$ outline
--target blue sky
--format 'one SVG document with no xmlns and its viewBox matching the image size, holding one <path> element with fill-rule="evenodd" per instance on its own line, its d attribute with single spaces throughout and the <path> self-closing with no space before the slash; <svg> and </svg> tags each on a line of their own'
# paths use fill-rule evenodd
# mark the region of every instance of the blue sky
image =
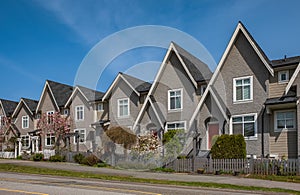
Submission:
<svg viewBox="0 0 300 195">
<path fill-rule="evenodd" d="M 0 66 L 1 70 L 0 83 L 0 98 L 18 101 L 20 97 L 39 99 L 45 80 L 48 79 L 68 84 L 73 85 L 76 73 L 81 63 L 90 50 L 99 42 L 114 33 L 129 28 L 142 25 L 158 25 L 171 27 L 187 33 L 199 41 L 210 53 L 217 63 L 225 49 L 238 21 L 242 21 L 246 27 L 270 59 L 276 59 L 281 58 L 285 55 L 290 56 L 300 55 L 300 18 L 299 13 L 300 1 L 260 0 L 245 1 L 237 0 L 220 1 L 200 0 L 189 1 L 183 0 L 141 0 L 89 0 L 85 1 L 81 0 L 42 1 L 28 0 L 1 0 L 0 5 Z M 119 71 L 125 71 L 136 64 L 142 64 L 146 67 L 148 61 L 161 62 L 166 50 L 157 48 L 142 48 L 129 51 L 117 57 L 108 67 L 104 77 L 98 85 L 97 89 L 104 91 Z M 122 62 L 123 66 L 119 66 Z"/>
</svg>

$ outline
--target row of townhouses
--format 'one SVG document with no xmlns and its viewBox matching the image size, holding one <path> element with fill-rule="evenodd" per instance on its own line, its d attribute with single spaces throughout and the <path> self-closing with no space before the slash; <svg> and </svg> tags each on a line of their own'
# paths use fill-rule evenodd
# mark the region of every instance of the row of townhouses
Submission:
<svg viewBox="0 0 300 195">
<path fill-rule="evenodd" d="M 228 134 L 242 134 L 246 140 L 247 155 L 254 155 L 258 157 L 289 158 L 300 158 L 300 107 L 299 103 L 300 89 L 300 56 L 271 60 L 266 55 L 241 22 L 239 22 L 215 71 L 213 73 L 206 64 L 172 41 L 170 45 L 153 82 L 149 83 L 120 72 L 105 93 L 79 86 L 71 86 L 47 80 L 39 100 L 33 100 L 21 98 L 19 102 L 0 100 L 0 118 L 9 118 L 12 122 L 3 139 L 8 139 L 15 136 L 23 140 L 18 150 L 25 151 L 38 152 L 51 149 L 55 140 L 51 134 L 38 135 L 37 122 L 42 113 L 50 115 L 56 112 L 73 118 L 75 124 L 72 130 L 80 135 L 79 144 L 80 151 L 88 151 L 95 152 L 103 147 L 100 136 L 107 127 L 114 126 L 120 126 L 129 128 L 137 134 L 143 134 L 149 132 L 155 133 L 161 138 L 163 133 L 171 129 L 184 129 L 189 136 L 183 154 L 188 155 L 200 155 L 212 147 L 212 140 L 215 135 Z M 70 144 L 72 148 L 76 147 L 77 142 L 73 140 Z M 0 126 L 6 121 L 1 120 Z"/>
</svg>

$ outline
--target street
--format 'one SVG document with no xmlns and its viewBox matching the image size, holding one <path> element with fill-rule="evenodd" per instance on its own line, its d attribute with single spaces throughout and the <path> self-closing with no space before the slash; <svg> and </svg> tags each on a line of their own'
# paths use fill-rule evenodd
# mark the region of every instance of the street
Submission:
<svg viewBox="0 0 300 195">
<path fill-rule="evenodd" d="M 220 189 L 207 189 L 195 187 L 183 187 L 163 185 L 143 184 L 121 182 L 105 181 L 86 179 L 79 179 L 59 177 L 21 174 L 11 173 L 1 173 L 0 180 L 0 195 L 16 195 L 25 194 L 44 195 L 81 194 L 87 194 L 91 195 L 96 194 L 115 195 L 126 194 L 124 195 L 135 194 L 140 195 L 144 194 L 151 195 L 168 194 L 172 195 L 187 194 L 191 195 L 202 194 L 209 194 L 213 195 L 224 194 L 222 195 L 231 194 L 255 194 L 254 192 L 236 191 Z"/>
</svg>

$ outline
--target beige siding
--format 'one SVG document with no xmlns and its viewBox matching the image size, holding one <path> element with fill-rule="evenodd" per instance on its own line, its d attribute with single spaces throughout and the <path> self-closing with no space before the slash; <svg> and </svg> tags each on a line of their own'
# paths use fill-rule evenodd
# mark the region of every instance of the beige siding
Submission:
<svg viewBox="0 0 300 195">
<path fill-rule="evenodd" d="M 270 136 L 270 154 L 280 155 L 279 156 L 279 157 L 286 156 L 284 157 L 292 158 L 296 158 L 297 156 L 297 132 L 295 131 L 284 131 L 280 133 L 272 133 Z"/>
<path fill-rule="evenodd" d="M 269 98 L 271 98 L 280 97 L 284 95 L 285 89 L 287 85 L 287 83 L 279 83 L 275 82 L 277 83 L 270 83 L 269 88 Z"/>
</svg>

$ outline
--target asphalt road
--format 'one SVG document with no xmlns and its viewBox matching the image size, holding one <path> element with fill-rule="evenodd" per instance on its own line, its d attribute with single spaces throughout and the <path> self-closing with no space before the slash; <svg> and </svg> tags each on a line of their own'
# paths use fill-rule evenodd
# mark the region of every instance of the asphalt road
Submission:
<svg viewBox="0 0 300 195">
<path fill-rule="evenodd" d="M 87 179 L 78 179 L 61 177 L 30 175 L 11 173 L 0 173 L 0 195 L 18 195 L 22 194 L 45 195 L 62 195 L 67 194 L 78 195 L 85 194 L 92 195 L 96 194 L 115 195 L 130 195 L 134 194 L 141 195 L 157 195 L 161 194 L 180 195 L 184 194 L 187 195 L 205 194 L 212 195 L 217 195 L 221 194 L 224 195 L 231 194 L 235 195 L 250 194 L 257 194 L 254 192 L 213 189 L 209 189 L 193 187 L 181 187 L 164 185 L 142 184 L 121 182 L 103 181 Z"/>
</svg>

